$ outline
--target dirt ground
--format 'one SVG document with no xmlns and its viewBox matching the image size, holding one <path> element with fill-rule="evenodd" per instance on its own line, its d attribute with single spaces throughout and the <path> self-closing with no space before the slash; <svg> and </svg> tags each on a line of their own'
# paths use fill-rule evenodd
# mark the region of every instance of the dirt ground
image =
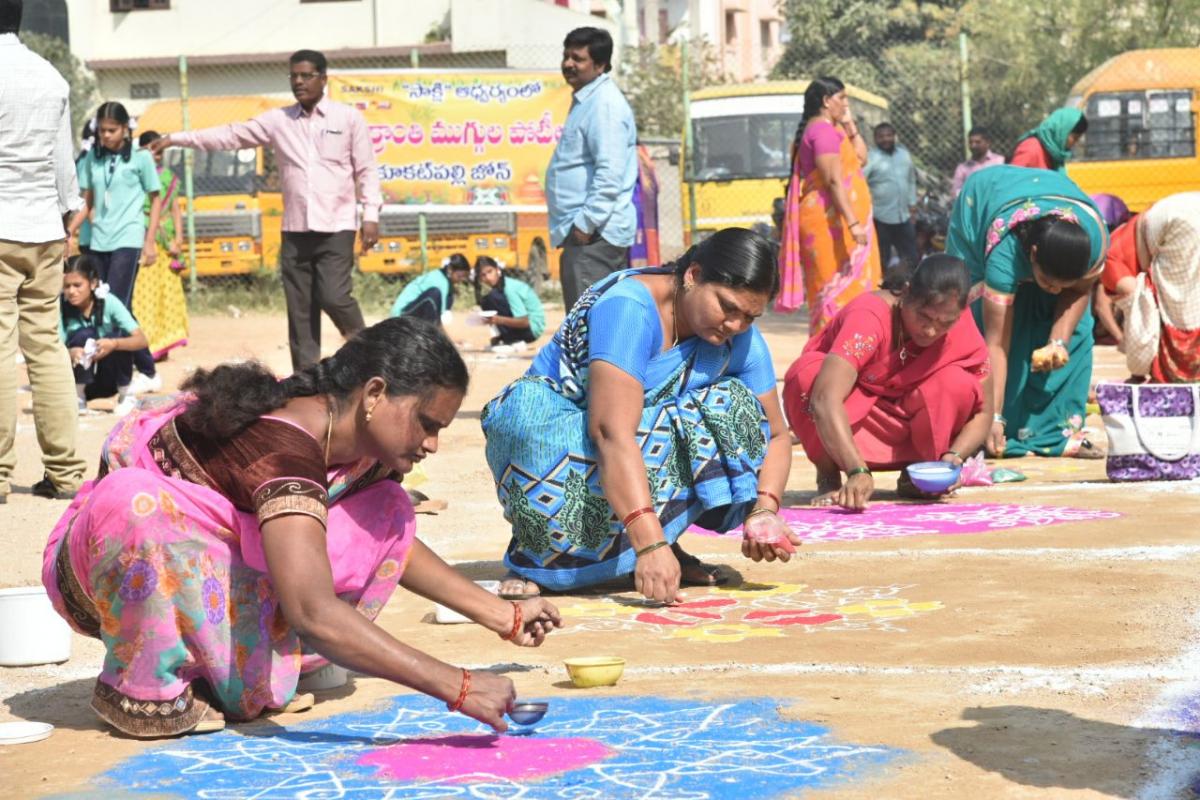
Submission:
<svg viewBox="0 0 1200 800">
<path fill-rule="evenodd" d="M 428 602 L 399 591 L 380 618 L 383 626 L 402 639 L 456 664 L 505 670 L 525 695 L 551 698 L 605 695 L 570 688 L 560 661 L 574 654 L 616 654 L 628 659 L 621 694 L 686 699 L 772 697 L 783 717 L 824 725 L 838 742 L 893 748 L 900 756 L 833 785 L 801 793 L 819 798 L 1190 798 L 1200 770 L 1200 694 L 1200 592 L 1195 575 L 1200 484 L 1109 485 L 1102 462 L 1023 459 L 1004 463 L 1028 473 L 1028 482 L 965 490 L 948 505 L 991 503 L 1079 508 L 1081 517 L 1121 516 L 992 530 L 976 534 L 840 539 L 808 543 L 790 565 L 756 565 L 741 559 L 735 539 L 689 536 L 684 543 L 707 560 L 730 565 L 741 576 L 730 589 L 691 590 L 696 609 L 717 609 L 717 623 L 697 627 L 705 611 L 686 619 L 638 606 L 631 593 L 558 597 L 570 625 L 539 649 L 515 650 L 474 626 L 436 626 Z M 54 723 L 57 732 L 43 743 L 0 748 L 2 796 L 112 796 L 94 786 L 93 777 L 153 745 L 110 735 L 86 706 L 104 652 L 97 642 L 76 636 L 72 660 L 57 666 L 0 669 L 0 720 L 33 719 Z M 483 351 L 484 331 L 456 323 L 449 330 L 462 345 L 473 374 L 471 392 L 427 468 L 421 491 L 450 502 L 445 512 L 418 517 L 419 536 L 474 579 L 499 578 L 507 532 L 484 458 L 478 411 L 504 384 L 525 370 L 533 353 L 502 358 Z M 0 512 L 6 557 L 0 560 L 0 587 L 38 583 L 45 537 L 67 503 L 33 498 L 27 490 L 42 472 L 25 392 L 14 493 Z M 189 368 L 235 357 L 259 357 L 281 373 L 288 365 L 283 318 L 250 314 L 192 319 L 191 343 L 162 365 L 165 382 L 173 386 Z M 308 714 L 275 716 L 271 724 L 287 726 L 363 709 L 406 690 L 357 676 L 348 687 L 325 694 Z M 763 323 L 780 377 L 804 344 L 804 329 L 796 320 L 772 316 Z M 795 458 L 785 504 L 801 506 L 812 496 L 814 473 L 803 456 Z M 81 419 L 81 450 L 91 462 L 112 420 L 107 414 Z M 1120 356 L 1101 348 L 1095 378 L 1122 379 Z M 895 475 L 884 475 L 878 500 L 892 500 Z M 264 722 L 240 727 L 249 735 Z M 761 622 L 784 617 L 796 624 Z"/>
</svg>

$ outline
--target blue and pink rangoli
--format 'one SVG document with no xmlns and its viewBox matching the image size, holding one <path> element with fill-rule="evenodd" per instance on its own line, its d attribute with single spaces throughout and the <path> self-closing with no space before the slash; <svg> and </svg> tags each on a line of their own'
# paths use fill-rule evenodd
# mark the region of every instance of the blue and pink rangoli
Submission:
<svg viewBox="0 0 1200 800">
<path fill-rule="evenodd" d="M 885 747 L 839 743 L 822 726 L 781 718 L 776 702 L 768 699 L 710 702 L 637 697 L 553 698 L 548 715 L 529 736 L 493 735 L 468 718 L 448 713 L 426 697 L 398 697 L 380 709 L 322 719 L 285 729 L 263 724 L 181 740 L 140 753 L 102 776 L 102 785 L 123 793 L 185 798 L 388 798 L 394 800 L 445 798 L 485 798 L 489 800 L 616 800 L 620 798 L 687 798 L 691 800 L 785 796 L 855 780 L 900 755 Z"/>
</svg>

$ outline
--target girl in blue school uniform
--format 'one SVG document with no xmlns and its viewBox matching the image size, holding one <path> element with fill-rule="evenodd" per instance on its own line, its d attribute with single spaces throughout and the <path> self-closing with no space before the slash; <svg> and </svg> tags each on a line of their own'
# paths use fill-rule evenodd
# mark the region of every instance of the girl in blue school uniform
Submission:
<svg viewBox="0 0 1200 800">
<path fill-rule="evenodd" d="M 137 401 L 129 391 L 134 368 L 133 354 L 147 347 L 147 339 L 126 307 L 116 296 L 98 291 L 100 284 L 95 255 L 82 255 L 68 262 L 64 274 L 61 308 L 60 335 L 69 352 L 74 370 L 79 410 L 86 413 L 88 400 L 117 396 L 114 413 L 122 417 L 133 409 Z"/>
<path fill-rule="evenodd" d="M 98 108 L 95 119 L 95 143 L 77 164 L 78 177 L 84 200 L 84 207 L 71 222 L 68 235 L 75 237 L 85 222 L 90 222 L 90 240 L 87 247 L 100 280 L 109 286 L 110 297 L 116 297 L 126 309 L 130 308 L 139 266 L 151 267 L 157 259 L 156 237 L 161 213 L 160 180 L 150 151 L 136 149 L 132 140 L 129 114 L 122 104 L 108 101 Z M 162 388 L 149 350 L 134 355 L 138 372 L 145 376 L 135 384 L 134 392 Z M 149 225 L 142 210 L 148 197 L 150 201 Z"/>
</svg>

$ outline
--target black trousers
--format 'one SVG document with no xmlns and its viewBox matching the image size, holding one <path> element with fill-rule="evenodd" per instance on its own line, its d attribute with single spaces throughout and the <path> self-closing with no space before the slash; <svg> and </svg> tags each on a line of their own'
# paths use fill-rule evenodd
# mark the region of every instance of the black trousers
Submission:
<svg viewBox="0 0 1200 800">
<path fill-rule="evenodd" d="M 582 293 L 594 283 L 614 272 L 629 266 L 629 248 L 613 245 L 601 238 L 597 237 L 585 245 L 575 244 L 569 241 L 563 245 L 560 266 L 565 311 L 569 312 Z"/>
<path fill-rule="evenodd" d="M 352 273 L 354 262 L 355 231 L 342 231 L 334 233 L 308 232 L 283 232 L 280 265 L 288 316 L 288 335 L 293 371 L 301 371 L 320 360 L 321 311 L 328 315 L 343 336 L 349 337 L 365 326 L 359 305 L 352 295 Z"/>
<path fill-rule="evenodd" d="M 77 365 L 73 366 L 75 385 L 85 387 L 84 394 L 86 400 L 111 397 L 130 384 L 134 366 L 134 353 L 127 351 L 113 351 L 104 359 L 94 362 L 87 368 Z M 101 339 L 94 327 L 88 326 L 77 330 L 68 338 L 67 348 L 84 347 L 87 339 Z"/>
<path fill-rule="evenodd" d="M 885 223 L 875 219 L 875 226 L 878 239 L 881 259 L 881 266 L 886 274 L 888 265 L 891 259 L 891 252 L 894 248 L 900 260 L 911 267 L 915 267 L 919 260 L 917 250 L 915 226 L 911 221 L 895 224 Z"/>
<path fill-rule="evenodd" d="M 121 300 L 127 309 L 133 314 L 132 296 L 140 266 L 141 248 L 120 248 L 110 252 L 86 250 L 96 263 L 100 279 L 109 285 L 110 292 Z M 133 363 L 139 372 L 151 377 L 156 376 L 156 367 L 152 355 L 147 348 L 133 353 Z"/>
<path fill-rule="evenodd" d="M 501 287 L 497 287 L 480 299 L 480 308 L 485 311 L 496 311 L 498 316 L 507 317 L 512 317 L 513 313 L 510 305 Z M 520 328 L 497 325 L 500 343 L 505 344 L 511 344 L 519 341 L 531 343 L 537 339 L 529 328 Z"/>
</svg>

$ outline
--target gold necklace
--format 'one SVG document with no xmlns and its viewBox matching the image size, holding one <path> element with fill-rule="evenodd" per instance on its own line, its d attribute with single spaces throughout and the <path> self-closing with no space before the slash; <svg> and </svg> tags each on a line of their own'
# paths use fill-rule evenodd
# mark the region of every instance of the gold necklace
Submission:
<svg viewBox="0 0 1200 800">
<path fill-rule="evenodd" d="M 324 445 L 324 457 L 325 465 L 329 467 L 329 462 L 331 439 L 334 417 L 333 411 L 330 407 L 328 410 L 328 422 Z"/>
<path fill-rule="evenodd" d="M 673 338 L 672 349 L 678 345 L 679 339 L 677 327 L 678 296 L 679 298 L 680 285 L 677 284 L 673 295 L 672 314 L 672 328 Z"/>
</svg>

